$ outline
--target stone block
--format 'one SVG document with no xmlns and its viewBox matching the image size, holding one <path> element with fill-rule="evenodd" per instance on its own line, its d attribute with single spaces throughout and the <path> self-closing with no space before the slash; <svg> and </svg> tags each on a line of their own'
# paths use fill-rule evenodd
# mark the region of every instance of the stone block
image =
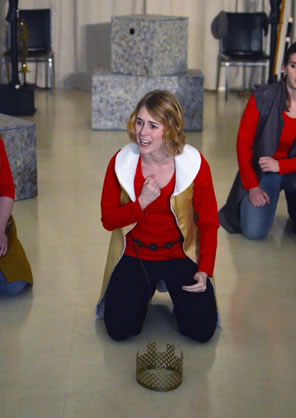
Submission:
<svg viewBox="0 0 296 418">
<path fill-rule="evenodd" d="M 32 122 L 2 114 L 0 114 L 0 135 L 4 142 L 13 177 L 15 186 L 15 200 L 19 200 L 37 197 L 37 171 L 36 148 L 36 131 L 35 124 Z"/>
<path fill-rule="evenodd" d="M 203 87 L 204 77 L 200 70 L 189 70 L 182 74 L 166 76 L 144 76 L 115 74 L 107 70 L 96 69 L 93 75 L 92 82 L 92 128 L 95 130 L 125 130 L 127 121 L 139 100 L 149 91 L 157 89 L 162 89 L 167 90 L 174 94 L 181 104 L 184 113 L 185 125 L 185 130 L 190 131 L 202 131 L 203 103 L 204 92 Z"/>
<path fill-rule="evenodd" d="M 130 15 L 126 16 L 118 16 L 112 17 L 111 24 L 111 72 L 136 75 L 167 75 L 185 72 L 187 68 L 187 53 L 188 21 L 188 17 L 179 17 L 156 15 Z"/>
</svg>

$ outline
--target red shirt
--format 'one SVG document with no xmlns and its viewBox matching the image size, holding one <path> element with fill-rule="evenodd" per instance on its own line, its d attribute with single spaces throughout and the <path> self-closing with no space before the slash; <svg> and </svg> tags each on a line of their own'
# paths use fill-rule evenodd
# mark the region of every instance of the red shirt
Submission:
<svg viewBox="0 0 296 418">
<path fill-rule="evenodd" d="M 180 237 L 180 232 L 177 226 L 175 217 L 170 208 L 170 197 L 174 190 L 175 182 L 175 174 L 166 186 L 162 188 L 160 196 L 147 207 L 144 211 L 145 216 L 135 226 L 131 232 L 134 239 L 139 240 L 145 244 L 157 243 L 157 245 L 162 246 L 169 242 L 176 242 Z M 137 247 L 141 258 L 151 260 L 165 260 L 175 258 L 185 258 L 181 241 L 169 249 L 165 248 L 161 248 L 156 251 L 143 247 Z M 141 166 L 141 158 L 139 158 L 134 184 L 136 196 L 139 196 L 145 179 L 142 173 Z M 136 257 L 137 256 L 133 242 L 129 233 L 126 238 L 126 247 L 125 254 Z"/>
<path fill-rule="evenodd" d="M 14 199 L 15 195 L 15 191 L 13 179 L 11 172 L 10 167 L 7 156 L 3 141 L 0 137 L 0 197 L 5 196 Z"/>
<path fill-rule="evenodd" d="M 147 245 L 153 243 L 161 246 L 170 241 L 175 242 L 181 234 L 170 206 L 170 197 L 173 192 L 175 183 L 175 174 L 165 188 L 161 189 L 161 195 L 142 212 L 138 198 L 145 180 L 141 170 L 141 158 L 139 158 L 134 183 L 136 201 L 120 206 L 120 197 L 121 189 L 114 168 L 116 154 L 111 160 L 107 169 L 102 193 L 101 208 L 103 226 L 108 230 L 113 230 L 133 223 L 137 225 L 131 230 L 133 237 Z M 201 154 L 201 164 L 200 169 L 194 181 L 194 189 L 193 204 L 197 217 L 196 224 L 199 230 L 199 242 L 200 250 L 197 270 L 205 272 L 211 277 L 213 273 L 217 244 L 217 231 L 219 224 L 217 213 L 217 205 L 209 165 Z M 155 251 L 142 247 L 138 247 L 138 251 L 141 258 L 149 260 L 164 260 L 187 257 L 183 251 L 182 243 L 178 243 L 169 249 L 162 249 Z M 126 240 L 125 254 L 136 257 L 134 245 L 128 233 Z"/>
<path fill-rule="evenodd" d="M 258 179 L 253 168 L 252 161 L 252 148 L 256 133 L 257 125 L 259 118 L 259 114 L 256 105 L 253 93 L 248 102 L 242 117 L 239 128 L 237 139 L 237 154 L 240 173 L 243 186 L 247 190 L 258 186 Z M 281 175 L 296 172 L 296 157 L 288 158 L 288 153 L 296 137 L 296 118 L 292 118 L 287 115 L 285 111 L 282 111 L 282 115 L 284 120 L 284 124 L 278 147 L 273 156 L 274 159 L 278 160 L 280 169 L 279 174 Z"/>
</svg>

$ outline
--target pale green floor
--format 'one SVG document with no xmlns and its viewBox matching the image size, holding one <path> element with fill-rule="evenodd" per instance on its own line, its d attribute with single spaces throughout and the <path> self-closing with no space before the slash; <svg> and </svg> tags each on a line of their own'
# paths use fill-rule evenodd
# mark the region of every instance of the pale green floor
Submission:
<svg viewBox="0 0 296 418">
<path fill-rule="evenodd" d="M 74 90 L 56 90 L 52 98 L 47 91 L 36 91 L 36 115 L 26 118 L 36 121 L 39 195 L 35 199 L 16 202 L 14 212 L 20 237 L 32 266 L 35 282 L 33 290 L 14 298 L 0 297 L 0 418 L 164 418 L 168 417 L 185 418 L 288 418 L 296 416 L 296 338 L 295 333 L 296 311 L 295 236 L 288 230 L 284 197 L 280 201 L 273 228 L 268 238 L 261 242 L 250 242 L 238 235 L 229 235 L 220 228 L 215 275 L 219 303 L 223 324 L 211 342 L 205 345 L 197 344 L 179 335 L 169 310 L 171 306 L 167 296 L 157 294 L 141 335 L 122 343 L 113 342 L 106 334 L 102 322 L 95 322 L 95 305 L 99 294 L 109 235 L 101 226 L 99 201 L 105 168 L 112 154 L 129 140 L 124 132 L 94 131 L 90 130 L 91 94 Z M 188 133 L 188 141 L 198 147 L 210 163 L 219 207 L 224 203 L 236 170 L 235 143 L 239 120 L 248 96 L 231 93 L 228 102 L 224 103 L 223 94 L 205 93 L 204 128 L 202 133 Z M 135 379 L 136 352 L 151 341 L 173 344 L 184 352 L 184 382 L 177 390 L 167 393 L 152 392 L 139 386 Z"/>
</svg>

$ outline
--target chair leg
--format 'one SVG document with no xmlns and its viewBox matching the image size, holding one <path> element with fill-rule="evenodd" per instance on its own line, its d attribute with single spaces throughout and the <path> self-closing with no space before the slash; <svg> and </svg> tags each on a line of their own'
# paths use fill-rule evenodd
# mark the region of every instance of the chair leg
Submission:
<svg viewBox="0 0 296 418">
<path fill-rule="evenodd" d="M 226 63 L 225 66 L 225 101 L 229 100 L 228 99 L 228 77 L 229 67 L 229 63 Z"/>
<path fill-rule="evenodd" d="M 38 79 L 38 75 L 39 63 L 40 62 L 36 61 L 35 77 L 35 85 L 37 88 Z"/>
<path fill-rule="evenodd" d="M 48 89 L 50 84 L 49 83 L 49 61 L 48 59 L 47 64 L 45 70 L 45 88 Z M 45 63 L 46 65 L 46 62 Z"/>
<path fill-rule="evenodd" d="M 53 70 L 53 62 L 52 58 L 49 58 L 48 61 L 48 67 L 49 81 L 50 93 L 52 96 L 53 92 L 54 81 Z"/>
<path fill-rule="evenodd" d="M 247 89 L 246 88 L 246 67 L 247 66 L 243 65 L 243 90 Z"/>
<path fill-rule="evenodd" d="M 6 60 L 3 56 L 2 58 L 1 65 L 1 81 L 3 84 L 5 76 L 5 74 Z"/>
<path fill-rule="evenodd" d="M 217 61 L 217 67 L 216 82 L 216 91 L 220 90 L 219 89 L 220 79 L 221 61 L 219 57 L 218 56 Z"/>
<path fill-rule="evenodd" d="M 10 81 L 10 67 L 9 62 L 10 64 L 10 58 L 7 58 L 3 56 L 1 62 L 1 82 L 4 83 L 5 83 L 5 76 L 8 84 Z"/>
<path fill-rule="evenodd" d="M 265 84 L 266 76 L 266 65 L 265 63 L 262 67 L 262 79 L 261 81 L 263 86 Z"/>
<path fill-rule="evenodd" d="M 52 56 L 52 89 L 55 89 L 55 65 L 54 56 Z"/>
</svg>

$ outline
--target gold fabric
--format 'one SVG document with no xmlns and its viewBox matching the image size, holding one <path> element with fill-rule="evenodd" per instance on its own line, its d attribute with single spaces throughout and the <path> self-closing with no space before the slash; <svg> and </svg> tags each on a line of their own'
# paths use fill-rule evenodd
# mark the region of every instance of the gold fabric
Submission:
<svg viewBox="0 0 296 418">
<path fill-rule="evenodd" d="M 186 255 L 193 261 L 197 263 L 199 251 L 198 235 L 198 231 L 195 222 L 196 215 L 195 214 L 193 204 L 193 191 L 194 185 L 193 182 L 190 186 L 177 196 L 171 196 L 171 205 L 174 212 L 177 218 L 177 224 L 180 229 L 184 239 L 184 243 L 183 248 Z"/>
<path fill-rule="evenodd" d="M 26 281 L 32 285 L 33 283 L 32 271 L 24 250 L 17 236 L 16 225 L 12 215 L 9 220 L 8 226 L 6 230 L 8 241 L 8 249 L 6 255 L 0 258 L 0 269 L 4 276 L 7 282 L 22 281 Z"/>
</svg>

